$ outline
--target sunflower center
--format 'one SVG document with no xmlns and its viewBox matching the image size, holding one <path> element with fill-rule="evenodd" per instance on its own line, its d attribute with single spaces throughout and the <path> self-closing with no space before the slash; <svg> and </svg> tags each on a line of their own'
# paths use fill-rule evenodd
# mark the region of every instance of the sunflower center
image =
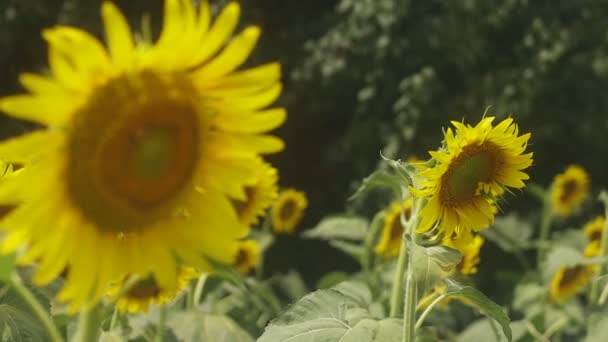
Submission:
<svg viewBox="0 0 608 342">
<path fill-rule="evenodd" d="M 570 179 L 565 182 L 562 186 L 562 193 L 559 199 L 563 202 L 567 201 L 575 194 L 578 187 L 578 184 L 576 180 Z"/>
<path fill-rule="evenodd" d="M 598 231 L 600 230 L 596 231 L 595 231 L 590 235 L 589 240 L 592 242 L 599 242 L 601 240 L 602 236 L 602 231 Z"/>
<path fill-rule="evenodd" d="M 585 270 L 585 266 L 576 266 L 571 268 L 567 268 L 563 274 L 559 284 L 560 288 L 566 287 L 577 280 L 582 276 Z"/>
<path fill-rule="evenodd" d="M 297 210 L 297 206 L 296 202 L 292 200 L 287 200 L 280 209 L 279 215 L 282 220 L 284 221 L 288 220 L 292 217 L 293 217 Z"/>
<path fill-rule="evenodd" d="M 136 282 L 131 289 L 128 290 L 127 296 L 132 298 L 139 299 L 144 299 L 157 297 L 160 293 L 162 289 L 157 284 L 153 277 L 147 277 Z"/>
<path fill-rule="evenodd" d="M 175 198 L 186 188 L 197 165 L 201 138 L 200 111 L 195 102 L 196 98 L 188 80 L 177 76 L 162 78 L 157 75 L 144 73 L 118 78 L 95 90 L 89 101 L 76 115 L 69 143 L 69 155 L 68 168 L 69 190 L 74 203 L 81 211 L 99 227 L 114 231 L 134 230 L 163 216 L 170 215 L 175 205 Z"/>
<path fill-rule="evenodd" d="M 401 222 L 401 215 L 399 214 L 394 217 L 391 227 L 390 234 L 390 241 L 396 241 L 396 240 L 400 241 L 402 237 L 404 232 L 404 228 Z M 410 219 L 409 218 L 411 214 L 411 210 L 410 208 L 406 208 L 404 213 L 406 219 Z"/>
<path fill-rule="evenodd" d="M 477 146 L 467 146 L 457 158 L 455 158 L 450 168 L 443 177 L 446 185 L 444 189 L 444 200 L 459 202 L 468 200 L 474 197 L 477 193 L 480 183 L 485 183 L 490 182 L 496 177 L 496 171 L 500 158 L 498 147 L 488 143 Z"/>
</svg>

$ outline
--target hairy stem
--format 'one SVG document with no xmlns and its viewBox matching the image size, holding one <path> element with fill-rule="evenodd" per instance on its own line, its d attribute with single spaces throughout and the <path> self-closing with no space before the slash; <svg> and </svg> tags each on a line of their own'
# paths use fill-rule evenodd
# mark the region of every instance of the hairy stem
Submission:
<svg viewBox="0 0 608 342">
<path fill-rule="evenodd" d="M 10 286 L 17 292 L 32 310 L 36 317 L 43 325 L 51 341 L 56 342 L 62 342 L 64 340 L 56 326 L 52 320 L 49 313 L 46 311 L 36 299 L 32 292 L 25 286 L 17 273 L 13 272 L 9 279 Z"/>
</svg>

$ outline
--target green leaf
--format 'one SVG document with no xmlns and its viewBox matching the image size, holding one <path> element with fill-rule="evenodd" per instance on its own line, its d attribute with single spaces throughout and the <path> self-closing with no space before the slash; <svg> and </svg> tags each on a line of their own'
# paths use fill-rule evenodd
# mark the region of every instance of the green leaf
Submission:
<svg viewBox="0 0 608 342">
<path fill-rule="evenodd" d="M 461 261 L 462 257 L 459 251 L 445 246 L 434 246 L 426 248 L 412 243 L 408 244 L 413 250 L 413 261 L 414 269 L 417 285 L 418 293 L 425 293 L 448 276 Z"/>
<path fill-rule="evenodd" d="M 503 250 L 509 252 L 528 248 L 528 247 L 533 230 L 530 223 L 522 220 L 515 215 L 512 214 L 496 218 L 494 226 L 490 229 L 486 229 L 482 231 L 482 235 L 494 243 Z"/>
<path fill-rule="evenodd" d="M 401 342 L 402 320 L 395 319 L 376 320 L 370 311 L 370 306 L 373 306 L 371 292 L 367 286 L 358 282 L 344 282 L 333 288 L 313 292 L 294 304 L 268 325 L 263 335 L 259 338 L 257 342 L 273 342 L 277 341 L 304 342 L 314 341 L 319 342 Z"/>
<path fill-rule="evenodd" d="M 360 241 L 365 238 L 368 228 L 368 221 L 364 218 L 359 217 L 337 216 L 333 216 L 322 219 L 318 225 L 302 234 L 303 237 L 308 238 L 327 240 L 347 240 Z"/>
<path fill-rule="evenodd" d="M 17 342 L 26 341 L 44 341 L 48 339 L 43 328 L 36 319 L 27 313 L 7 304 L 0 304 L 0 328 L 2 341 L 13 341 Z"/>
<path fill-rule="evenodd" d="M 340 271 L 334 271 L 325 274 L 320 279 L 317 284 L 317 288 L 322 289 L 327 289 L 332 287 L 346 280 L 351 277 L 346 272 Z"/>
<path fill-rule="evenodd" d="M 349 197 L 349 200 L 356 198 L 365 193 L 373 189 L 383 188 L 387 188 L 392 190 L 395 194 L 400 195 L 401 191 L 402 182 L 399 176 L 390 173 L 384 170 L 376 170 L 369 176 L 363 179 L 362 183 L 353 195 Z"/>
<path fill-rule="evenodd" d="M 448 278 L 445 280 L 448 286 L 445 293 L 449 296 L 455 296 L 465 300 L 467 304 L 471 305 L 477 308 L 486 315 L 495 320 L 502 328 L 502 330 L 508 341 L 512 341 L 512 332 L 510 326 L 510 320 L 503 308 L 494 302 L 479 291 L 469 286 L 462 285 L 451 279 Z"/>
<path fill-rule="evenodd" d="M 518 284 L 514 292 L 513 307 L 515 310 L 523 312 L 527 319 L 532 319 L 543 312 L 544 308 L 544 303 L 547 293 L 547 288 L 532 282 Z"/>
<path fill-rule="evenodd" d="M 188 342 L 206 341 L 221 342 L 254 342 L 253 338 L 236 324 L 232 319 L 226 316 L 219 315 L 215 315 L 193 310 L 185 312 L 177 312 L 170 317 L 167 324 L 179 341 Z"/>
<path fill-rule="evenodd" d="M 361 258 L 365 252 L 365 248 L 361 244 L 348 242 L 344 241 L 335 240 L 328 243 L 333 247 L 340 250 L 354 258 L 361 261 Z"/>
<path fill-rule="evenodd" d="M 605 312 L 601 313 L 594 313 L 589 316 L 587 320 L 587 335 L 584 342 L 602 342 L 606 341 L 606 336 L 608 336 L 608 313 Z"/>
<path fill-rule="evenodd" d="M 391 166 L 397 173 L 400 177 L 403 186 L 405 187 L 409 186 L 413 184 L 412 179 L 412 174 L 416 171 L 412 166 L 407 163 L 405 163 L 400 160 L 394 160 L 386 157 L 381 154 L 381 158 Z"/>
<path fill-rule="evenodd" d="M 296 300 L 302 297 L 309 292 L 308 288 L 301 276 L 296 271 L 290 270 L 286 275 L 280 276 L 276 285 L 278 287 L 286 294 L 288 298 L 292 300 Z"/>
<path fill-rule="evenodd" d="M 458 336 L 456 340 L 458 342 L 485 341 L 489 341 L 506 342 L 507 340 L 505 336 L 501 334 L 496 334 L 498 331 L 496 326 L 492 327 L 493 322 L 489 319 L 485 318 L 476 321 L 471 324 L 462 332 Z M 509 324 L 513 332 L 513 341 L 518 341 L 527 335 L 527 329 L 524 321 L 516 321 Z"/>
<path fill-rule="evenodd" d="M 15 269 L 15 255 L 13 252 L 12 254 L 4 255 L 0 255 L 0 281 L 5 282 L 7 282 L 14 271 Z"/>
<path fill-rule="evenodd" d="M 98 342 L 127 342 L 126 338 L 122 336 L 116 332 L 112 332 L 102 331 Z"/>
</svg>

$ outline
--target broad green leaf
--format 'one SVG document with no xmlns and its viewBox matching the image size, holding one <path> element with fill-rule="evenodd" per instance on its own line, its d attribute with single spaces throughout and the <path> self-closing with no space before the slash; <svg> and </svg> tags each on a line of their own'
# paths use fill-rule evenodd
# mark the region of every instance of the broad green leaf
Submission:
<svg viewBox="0 0 608 342">
<path fill-rule="evenodd" d="M 406 188 L 413 184 L 412 179 L 412 174 L 416 170 L 408 164 L 403 162 L 399 160 L 394 160 L 381 155 L 384 161 L 386 161 L 397 173 L 401 180 L 402 186 Z"/>
<path fill-rule="evenodd" d="M 528 282 L 530 283 L 521 283 L 515 288 L 513 300 L 513 307 L 515 310 L 523 312 L 527 319 L 532 319 L 543 312 L 544 302 L 547 295 L 547 288 L 535 283 Z"/>
<path fill-rule="evenodd" d="M 315 227 L 302 234 L 305 238 L 310 238 L 326 240 L 345 240 L 360 241 L 364 239 L 366 235 L 368 227 L 368 222 L 366 219 L 359 217 L 337 216 L 325 218 Z"/>
<path fill-rule="evenodd" d="M 275 342 L 279 341 L 300 342 L 337 342 L 401 342 L 402 321 L 398 319 L 375 320 L 370 310 L 370 306 L 373 306 L 371 293 L 367 286 L 358 282 L 344 282 L 333 288 L 315 291 L 294 304 L 268 325 L 263 335 L 259 338 L 257 342 Z"/>
<path fill-rule="evenodd" d="M 280 277 L 276 286 L 279 287 L 282 292 L 286 294 L 288 298 L 292 300 L 296 300 L 306 295 L 309 291 L 307 286 L 302 278 L 298 272 L 291 270 L 287 274 Z"/>
<path fill-rule="evenodd" d="M 320 279 L 317 284 L 317 288 L 322 289 L 327 289 L 332 287 L 346 280 L 350 277 L 346 272 L 340 271 L 334 271 L 325 274 Z"/>
<path fill-rule="evenodd" d="M 510 326 L 510 320 L 503 308 L 484 295 L 484 294 L 472 287 L 460 284 L 450 278 L 446 279 L 447 286 L 446 293 L 450 296 L 456 296 L 465 301 L 466 303 L 475 307 L 483 313 L 496 321 L 502 328 L 502 330 L 508 341 L 512 341 L 512 332 Z"/>
<path fill-rule="evenodd" d="M 457 337 L 457 342 L 486 341 L 508 342 L 507 338 L 499 332 L 497 325 L 493 326 L 490 324 L 495 324 L 490 319 L 484 318 L 476 321 L 471 324 L 462 332 Z M 527 335 L 527 329 L 524 321 L 515 321 L 510 324 L 513 333 L 513 337 L 512 341 L 518 341 Z"/>
<path fill-rule="evenodd" d="M 48 339 L 43 328 L 33 316 L 12 306 L 2 303 L 4 304 L 0 304 L 0 328 L 2 332 L 2 341 L 13 341 L 17 342 L 26 341 L 44 341 Z"/>
<path fill-rule="evenodd" d="M 383 170 L 377 170 L 363 180 L 362 183 L 353 195 L 348 199 L 351 200 L 373 189 L 382 188 L 387 188 L 393 190 L 394 194 L 400 195 L 401 191 L 402 181 L 399 176 L 395 175 Z"/>
<path fill-rule="evenodd" d="M 600 313 L 598 312 L 590 315 L 587 320 L 587 335 L 584 342 L 605 342 L 608 335 L 608 313 L 604 312 Z"/>
<path fill-rule="evenodd" d="M 180 312 L 174 313 L 169 319 L 167 324 L 179 341 L 186 342 L 210 341 L 217 342 L 254 342 L 253 338 L 236 324 L 232 319 L 226 316 L 219 315 L 215 315 L 193 310 L 194 311 Z"/>
<path fill-rule="evenodd" d="M 496 218 L 494 226 L 490 229 L 486 229 L 482 231 L 482 235 L 494 243 L 503 250 L 508 252 L 512 252 L 516 250 L 526 249 L 528 247 L 533 230 L 531 224 L 527 221 L 521 220 L 516 215 L 512 214 Z"/>
<path fill-rule="evenodd" d="M 365 248 L 359 243 L 355 243 L 343 241 L 335 240 L 328 243 L 335 248 L 340 250 L 354 258 L 360 261 L 365 252 Z"/>
<path fill-rule="evenodd" d="M 408 245 L 413 249 L 413 261 L 414 269 L 417 285 L 418 293 L 425 293 L 449 275 L 460 262 L 462 257 L 459 251 L 445 246 L 441 246 L 423 247 L 412 243 Z"/>
<path fill-rule="evenodd" d="M 112 332 L 102 331 L 98 342 L 127 342 L 126 338 L 115 332 Z"/>
<path fill-rule="evenodd" d="M 12 254 L 4 255 L 0 255 L 0 281 L 5 282 L 7 282 L 14 271 L 15 269 L 15 255 L 13 252 Z"/>
<path fill-rule="evenodd" d="M 580 251 L 573 248 L 562 246 L 556 246 L 547 253 L 546 260 L 544 261 L 544 265 L 542 269 L 542 276 L 545 283 L 549 283 L 553 277 L 559 270 L 563 266 L 573 267 L 579 264 L 584 260 L 583 256 Z"/>
</svg>

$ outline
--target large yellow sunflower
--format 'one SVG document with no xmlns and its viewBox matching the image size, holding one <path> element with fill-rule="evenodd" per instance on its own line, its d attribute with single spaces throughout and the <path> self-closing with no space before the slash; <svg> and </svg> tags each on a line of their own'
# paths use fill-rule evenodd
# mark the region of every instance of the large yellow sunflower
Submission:
<svg viewBox="0 0 608 342">
<path fill-rule="evenodd" d="M 455 235 L 450 238 L 444 238 L 442 244 L 449 247 L 459 250 L 462 255 L 462 259 L 456 268 L 459 273 L 463 275 L 469 275 L 477 273 L 477 266 L 480 261 L 480 250 L 485 240 L 481 235 L 477 234 L 474 235 L 469 232 L 467 232 L 462 235 L 458 236 Z"/>
<path fill-rule="evenodd" d="M 566 266 L 562 266 L 552 279 L 550 285 L 550 292 L 551 298 L 554 302 L 559 303 L 564 302 L 579 292 L 587 285 L 594 275 L 597 268 L 596 266 L 590 266 L 579 265 L 572 267 Z"/>
<path fill-rule="evenodd" d="M 260 216 L 263 216 L 267 208 L 270 207 L 278 195 L 278 171 L 270 165 L 264 162 L 260 159 L 258 162 L 259 166 L 256 172 L 256 179 L 254 184 L 245 187 L 245 191 L 247 196 L 246 200 L 233 200 L 233 205 L 237 212 L 239 218 L 242 223 L 248 226 L 255 225 L 258 221 Z"/>
<path fill-rule="evenodd" d="M 167 303 L 173 300 L 182 290 L 186 289 L 190 281 L 197 278 L 199 274 L 193 267 L 181 266 L 178 271 L 175 287 L 171 288 L 161 288 L 154 278 L 149 276 L 136 281 L 121 298 L 119 298 L 116 304 L 117 309 L 124 312 L 139 313 L 148 311 L 150 304 L 154 304 L 159 305 Z M 121 292 L 124 281 L 111 284 L 107 292 L 108 300 L 114 300 Z"/>
<path fill-rule="evenodd" d="M 455 231 L 458 235 L 467 230 L 477 231 L 490 225 L 497 210 L 494 201 L 495 197 L 502 194 L 506 187 L 521 188 L 525 186 L 523 181 L 529 178 L 527 174 L 521 171 L 532 165 L 532 153 L 524 153 L 531 133 L 519 135 L 518 126 L 514 123 L 512 118 L 508 118 L 493 127 L 494 117 L 485 117 L 475 127 L 458 122 L 452 122 L 456 130 L 448 128 L 445 134 L 445 147 L 437 151 L 430 151 L 431 156 L 436 160 L 436 166 L 420 171 L 420 188 L 411 190 L 415 195 L 427 199 L 427 203 L 420 211 L 421 220 L 418 228 L 418 232 L 426 232 L 436 228 L 438 233 L 443 232 L 445 236 L 451 236 Z"/>
<path fill-rule="evenodd" d="M 278 233 L 293 233 L 297 225 L 301 220 L 308 203 L 306 196 L 304 192 L 291 189 L 286 189 L 280 193 L 272 208 L 272 214 L 273 230 Z"/>
<path fill-rule="evenodd" d="M 588 239 L 589 239 L 589 243 L 586 248 L 584 253 L 586 257 L 596 256 L 601 253 L 601 243 L 604 229 L 605 225 L 605 216 L 598 216 L 593 220 L 587 223 L 584 228 L 584 232 Z"/>
<path fill-rule="evenodd" d="M 384 223 L 381 237 L 374 250 L 376 254 L 380 255 L 386 258 L 396 257 L 399 253 L 402 243 L 405 229 L 401 221 L 401 215 L 403 211 L 405 219 L 409 219 L 411 215 L 412 205 L 412 199 L 411 197 L 403 201 L 399 201 L 393 202 L 387 211 L 384 217 Z"/>
<path fill-rule="evenodd" d="M 69 302 L 72 310 L 99 300 L 108 284 L 124 274 L 151 274 L 161 288 L 175 288 L 179 263 L 184 262 L 203 270 L 211 269 L 210 260 L 230 264 L 235 260 L 239 239 L 247 235 L 248 227 L 240 222 L 230 201 L 247 199 L 246 187 L 255 184 L 260 154 L 276 152 L 283 148 L 282 140 L 264 133 L 282 124 L 286 115 L 283 109 L 266 109 L 280 94 L 280 65 L 273 63 L 242 71 L 235 71 L 249 56 L 260 34 L 259 27 L 250 26 L 232 38 L 241 11 L 236 3 L 228 3 L 211 26 L 210 7 L 204 0 L 197 9 L 190 0 L 166 0 L 163 28 L 158 41 L 136 41 L 125 18 L 111 1 L 102 4 L 107 49 L 89 33 L 71 27 L 59 26 L 43 31 L 43 37 L 49 42 L 49 75 L 23 74 L 19 80 L 30 93 L 0 98 L 0 109 L 14 117 L 38 122 L 48 128 L 0 143 L 0 159 L 26 165 L 0 188 L 0 204 L 19 204 L 0 224 L 7 235 L 0 245 L 4 253 L 25 247 L 20 262 L 40 261 L 34 282 L 46 285 L 68 267 L 69 273 L 58 299 Z"/>
<path fill-rule="evenodd" d="M 566 168 L 564 173 L 555 176 L 551 189 L 551 202 L 553 210 L 556 214 L 563 217 L 567 217 L 580 206 L 589 195 L 589 191 L 590 181 L 589 176 L 583 168 L 577 165 L 571 165 Z"/>
</svg>

